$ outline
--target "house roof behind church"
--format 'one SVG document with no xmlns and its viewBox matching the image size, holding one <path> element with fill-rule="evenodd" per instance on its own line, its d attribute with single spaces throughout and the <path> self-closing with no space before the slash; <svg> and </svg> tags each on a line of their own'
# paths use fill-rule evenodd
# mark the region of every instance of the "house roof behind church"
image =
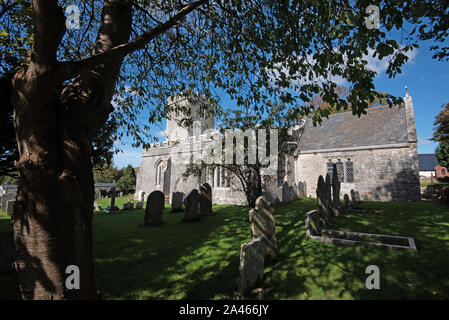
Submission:
<svg viewBox="0 0 449 320">
<path fill-rule="evenodd" d="M 309 151 L 357 147 L 364 147 L 404 143 L 408 142 L 405 107 L 395 106 L 391 108 L 388 106 L 372 107 L 366 109 L 367 113 L 359 118 L 351 112 L 347 112 L 334 114 L 324 119 L 321 125 L 314 127 L 312 121 L 309 119 L 305 125 L 304 132 L 301 137 L 299 143 L 299 148 L 300 152 Z"/>
<path fill-rule="evenodd" d="M 432 171 L 436 170 L 434 168 L 439 165 L 439 163 L 435 154 L 418 154 L 419 171 Z"/>
</svg>

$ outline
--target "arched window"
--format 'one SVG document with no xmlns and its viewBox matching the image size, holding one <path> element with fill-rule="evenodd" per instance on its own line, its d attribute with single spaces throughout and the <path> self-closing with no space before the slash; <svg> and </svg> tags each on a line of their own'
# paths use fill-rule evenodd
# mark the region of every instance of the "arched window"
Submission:
<svg viewBox="0 0 449 320">
<path fill-rule="evenodd" d="M 354 169 L 353 162 L 352 160 L 348 158 L 345 164 L 346 168 L 346 176 L 347 182 L 354 182 Z"/>
<path fill-rule="evenodd" d="M 213 172 L 213 186 L 216 187 L 224 188 L 226 187 L 230 187 L 230 172 L 224 168 L 222 167 L 216 167 Z"/>
<path fill-rule="evenodd" d="M 337 172 L 338 178 L 340 182 L 344 182 L 344 168 L 343 163 L 339 158 L 337 162 L 336 161 Z"/>
<path fill-rule="evenodd" d="M 161 185 L 162 181 L 163 173 L 164 166 L 162 161 L 160 161 L 158 165 L 156 167 L 156 174 L 155 185 L 157 186 Z"/>
</svg>

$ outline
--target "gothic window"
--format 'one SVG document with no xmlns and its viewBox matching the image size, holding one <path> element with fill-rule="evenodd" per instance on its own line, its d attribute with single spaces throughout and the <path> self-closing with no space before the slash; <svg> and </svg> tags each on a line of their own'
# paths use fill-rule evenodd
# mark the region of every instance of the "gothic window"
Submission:
<svg viewBox="0 0 449 320">
<path fill-rule="evenodd" d="M 344 182 L 344 168 L 343 163 L 339 158 L 337 162 L 336 161 L 337 172 L 338 178 L 340 182 Z"/>
<path fill-rule="evenodd" d="M 224 168 L 220 167 L 216 167 L 214 170 L 214 180 L 213 178 L 214 183 L 213 186 L 215 187 L 219 187 L 223 188 L 230 187 L 230 175 L 229 171 Z"/>
<path fill-rule="evenodd" d="M 156 170 L 156 177 L 155 184 L 157 185 L 161 185 L 162 181 L 163 173 L 163 163 L 162 161 L 157 165 Z"/>
<path fill-rule="evenodd" d="M 354 182 L 354 167 L 353 163 L 351 159 L 347 159 L 346 164 L 345 162 L 346 168 L 346 176 L 347 182 Z"/>
<path fill-rule="evenodd" d="M 331 159 L 329 159 L 329 161 L 327 163 L 327 174 L 329 174 L 330 179 L 332 182 L 333 168 L 333 163 Z"/>
</svg>

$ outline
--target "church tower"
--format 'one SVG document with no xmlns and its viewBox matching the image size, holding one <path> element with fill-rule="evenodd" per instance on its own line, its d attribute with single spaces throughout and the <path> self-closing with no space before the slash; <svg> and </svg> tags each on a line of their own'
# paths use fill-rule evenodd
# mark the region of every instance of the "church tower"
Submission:
<svg viewBox="0 0 449 320">
<path fill-rule="evenodd" d="M 192 97 L 188 97 L 177 95 L 169 98 L 167 103 L 168 107 L 172 110 L 167 120 L 166 133 L 167 137 L 167 141 L 181 141 L 193 136 L 194 132 L 193 125 L 186 127 L 182 125 L 182 119 L 191 119 L 195 122 L 200 122 L 201 126 L 201 133 L 203 133 L 209 129 L 214 130 L 214 119 L 213 110 L 208 110 L 206 105 L 207 101 L 203 99 L 191 96 Z"/>
</svg>

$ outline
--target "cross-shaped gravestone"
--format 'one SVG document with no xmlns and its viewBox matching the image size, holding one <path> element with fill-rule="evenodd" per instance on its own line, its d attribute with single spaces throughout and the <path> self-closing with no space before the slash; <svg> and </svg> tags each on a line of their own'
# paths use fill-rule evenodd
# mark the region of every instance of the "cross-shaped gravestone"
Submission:
<svg viewBox="0 0 449 320">
<path fill-rule="evenodd" d="M 116 188 L 114 187 L 112 187 L 110 191 L 111 198 L 111 202 L 110 206 L 107 207 L 104 212 L 106 214 L 110 214 L 119 213 L 119 209 L 115 204 L 116 192 Z"/>
</svg>

